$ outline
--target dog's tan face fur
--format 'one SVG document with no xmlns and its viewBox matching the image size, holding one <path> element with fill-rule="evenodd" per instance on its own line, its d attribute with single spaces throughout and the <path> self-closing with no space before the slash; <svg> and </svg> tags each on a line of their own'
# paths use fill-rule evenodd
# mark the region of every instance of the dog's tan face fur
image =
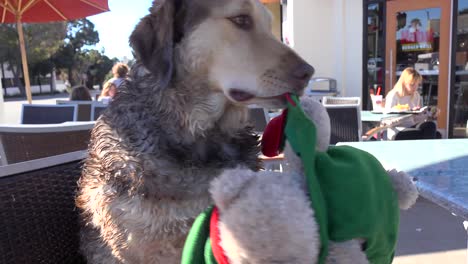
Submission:
<svg viewBox="0 0 468 264">
<path fill-rule="evenodd" d="M 298 56 L 295 52 L 275 38 L 271 31 L 272 15 L 258 0 L 199 0 L 195 1 L 177 0 L 160 0 L 160 6 L 155 4 L 152 8 L 151 15 L 147 18 L 148 23 L 141 23 L 134 32 L 131 41 L 136 51 L 147 50 L 138 56 L 152 72 L 161 72 L 161 65 L 154 65 L 158 59 L 149 57 L 154 56 L 155 46 L 167 46 L 167 42 L 161 44 L 151 40 L 147 35 L 152 31 L 158 32 L 156 37 L 160 39 L 170 34 L 160 27 L 170 27 L 169 23 L 174 23 L 174 35 L 177 43 L 172 43 L 174 50 L 174 61 L 175 79 L 189 79 L 188 75 L 198 75 L 199 79 L 207 79 L 209 88 L 213 93 L 210 100 L 217 101 L 220 106 L 229 102 L 239 105 L 257 104 L 267 107 L 284 107 L 285 103 L 282 95 L 286 93 L 302 94 L 303 90 L 313 73 L 313 68 Z M 168 2 L 173 2 L 175 16 L 174 21 L 168 22 L 163 17 L 168 14 L 166 6 Z M 142 29 L 150 23 L 152 29 Z M 163 68 L 169 67 L 163 64 Z"/>
<path fill-rule="evenodd" d="M 258 104 L 268 107 L 283 107 L 283 101 L 277 97 L 287 92 L 301 94 L 305 84 L 313 72 L 313 68 L 305 69 L 303 74 L 298 78 L 291 76 L 296 67 L 303 67 L 306 63 L 287 47 L 278 41 L 271 32 L 271 15 L 268 11 L 258 0 L 232 0 L 230 1 L 222 1 L 210 10 L 211 14 L 190 34 L 189 50 L 198 50 L 196 56 L 204 60 L 210 80 L 213 84 L 213 88 L 223 92 L 228 99 L 236 103 L 245 104 Z"/>
<path fill-rule="evenodd" d="M 313 73 L 313 69 L 304 62 L 290 49 L 277 40 L 271 31 L 271 25 L 272 17 L 268 10 L 257 0 L 223 0 L 211 7 L 209 16 L 190 34 L 187 48 L 192 51 L 197 49 L 196 56 L 204 61 L 196 66 L 204 65 L 213 89 L 222 92 L 227 99 L 237 104 L 257 104 L 267 107 L 284 107 L 284 100 L 278 96 L 288 92 L 302 94 L 304 86 Z M 308 66 L 299 78 L 291 76 L 298 67 L 305 67 Z M 213 4 L 213 1 L 201 1 L 207 3 Z"/>
</svg>

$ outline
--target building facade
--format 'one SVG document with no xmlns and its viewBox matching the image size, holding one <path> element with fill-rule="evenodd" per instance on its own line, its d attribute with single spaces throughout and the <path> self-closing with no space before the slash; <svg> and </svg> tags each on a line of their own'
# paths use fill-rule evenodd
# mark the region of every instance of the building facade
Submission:
<svg viewBox="0 0 468 264">
<path fill-rule="evenodd" d="M 337 80 L 338 88 L 343 96 L 361 96 L 364 109 L 370 109 L 370 93 L 380 90 L 383 95 L 389 92 L 397 81 L 403 69 L 407 67 L 415 67 L 423 76 L 423 82 L 419 89 L 425 105 L 437 107 L 440 112 L 437 123 L 439 129 L 445 137 L 467 137 L 468 99 L 468 0 L 307 0 L 264 0 L 276 18 L 275 30 L 280 32 L 281 39 L 287 43 L 311 64 L 316 68 L 316 77 L 330 77 Z"/>
</svg>

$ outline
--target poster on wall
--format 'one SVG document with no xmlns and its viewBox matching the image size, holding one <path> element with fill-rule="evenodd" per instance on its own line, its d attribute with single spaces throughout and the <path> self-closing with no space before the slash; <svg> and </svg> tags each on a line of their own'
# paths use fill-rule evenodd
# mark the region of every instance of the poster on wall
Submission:
<svg viewBox="0 0 468 264">
<path fill-rule="evenodd" d="M 430 19 L 429 14 L 425 14 L 421 12 L 423 14 L 418 14 L 417 12 L 413 12 L 410 14 L 401 13 L 397 14 L 398 25 L 397 38 L 400 42 L 402 52 L 416 52 L 418 51 L 429 52 L 433 51 L 434 47 L 434 34 L 437 29 L 438 32 L 439 20 L 437 19 Z"/>
</svg>

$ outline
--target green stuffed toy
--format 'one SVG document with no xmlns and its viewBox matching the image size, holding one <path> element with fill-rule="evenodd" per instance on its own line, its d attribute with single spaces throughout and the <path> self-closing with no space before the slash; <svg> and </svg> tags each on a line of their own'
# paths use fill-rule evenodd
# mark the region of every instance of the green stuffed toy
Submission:
<svg viewBox="0 0 468 264">
<path fill-rule="evenodd" d="M 243 168 L 228 170 L 212 183 L 211 192 L 215 205 L 197 218 L 187 239 L 183 254 L 182 263 L 230 264 L 241 263 L 363 263 L 387 264 L 392 262 L 397 239 L 399 219 L 399 208 L 408 209 L 415 201 L 418 195 L 414 184 L 406 174 L 394 170 L 388 171 L 369 153 L 347 146 L 329 146 L 330 128 L 328 116 L 321 104 L 308 98 L 299 99 L 294 96 L 287 96 L 288 107 L 282 115 L 271 121 L 264 133 L 262 141 L 262 151 L 267 156 L 275 156 L 285 147 L 285 172 L 253 172 Z"/>
</svg>

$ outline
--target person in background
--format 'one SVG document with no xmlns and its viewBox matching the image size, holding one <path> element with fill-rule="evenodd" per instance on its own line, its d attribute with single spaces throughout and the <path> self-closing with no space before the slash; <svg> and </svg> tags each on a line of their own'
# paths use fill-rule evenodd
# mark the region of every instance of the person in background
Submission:
<svg viewBox="0 0 468 264">
<path fill-rule="evenodd" d="M 423 106 L 422 96 L 419 94 L 417 90 L 422 81 L 422 76 L 413 68 L 409 67 L 404 69 L 399 79 L 392 90 L 387 94 L 385 102 L 385 108 L 386 112 L 397 111 L 415 111 L 420 110 Z M 424 123 L 425 130 L 429 130 L 425 133 L 437 135 L 435 122 L 432 122 L 437 118 L 438 112 L 436 111 L 431 111 L 426 110 L 413 114 L 401 119 L 395 126 L 387 130 L 387 139 L 393 139 L 398 132 L 403 130 L 406 128 L 417 127 Z"/>
<path fill-rule="evenodd" d="M 98 100 L 107 103 L 105 102 L 110 102 L 115 95 L 117 91 L 117 90 L 124 82 L 127 78 L 127 75 L 129 71 L 129 67 L 126 64 L 122 63 L 117 63 L 113 66 L 112 70 L 113 78 L 112 78 L 105 82 L 104 86 L 103 84 L 103 89 L 100 95 Z"/>
<path fill-rule="evenodd" d="M 103 84 L 103 89 L 100 95 L 98 100 L 103 102 L 105 103 L 109 103 L 115 95 L 116 94 L 119 87 L 124 83 L 125 79 L 123 78 L 112 78 L 105 82 L 104 86 Z"/>
<path fill-rule="evenodd" d="M 392 110 L 417 110 L 421 108 L 423 103 L 420 95 L 417 90 L 422 81 L 422 76 L 413 68 L 409 67 L 404 69 L 399 79 L 391 91 L 387 94 L 385 102 L 385 110 L 388 112 Z"/>
<path fill-rule="evenodd" d="M 81 86 L 77 86 L 73 87 L 70 95 L 69 100 L 76 101 L 74 100 L 81 101 L 92 101 L 92 98 L 90 93 L 88 89 L 84 86 L 80 85 Z"/>
<path fill-rule="evenodd" d="M 121 78 L 123 79 L 127 78 L 127 75 L 129 71 L 129 67 L 126 64 L 122 63 L 117 63 L 113 66 L 112 71 L 114 78 Z"/>
</svg>

